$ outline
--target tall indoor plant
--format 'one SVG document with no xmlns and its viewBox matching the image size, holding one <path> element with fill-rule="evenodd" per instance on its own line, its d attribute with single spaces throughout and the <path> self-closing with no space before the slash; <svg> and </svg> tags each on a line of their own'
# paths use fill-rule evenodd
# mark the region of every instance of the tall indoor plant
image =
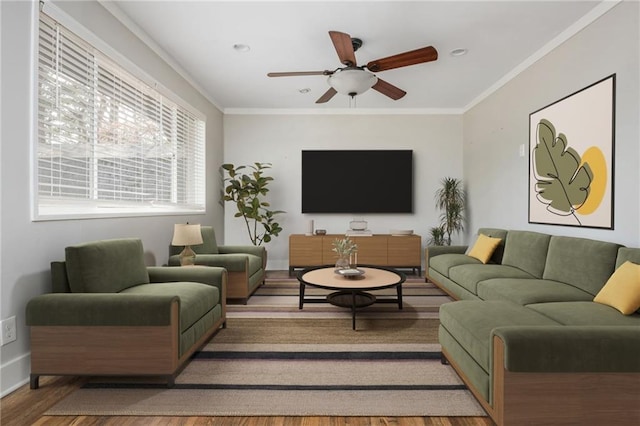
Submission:
<svg viewBox="0 0 640 426">
<path fill-rule="evenodd" d="M 432 243 L 436 245 L 451 245 L 451 238 L 453 234 L 464 230 L 464 216 L 466 195 L 463 186 L 462 180 L 456 178 L 446 177 L 441 180 L 441 187 L 435 192 L 435 200 L 436 208 L 442 211 L 440 218 L 440 225 L 431 229 Z"/>
<path fill-rule="evenodd" d="M 252 165 L 238 166 L 229 163 L 221 165 L 226 175 L 223 181 L 227 183 L 224 192 L 223 201 L 231 201 L 235 203 L 237 210 L 234 217 L 243 217 L 251 242 L 256 246 L 270 242 L 273 236 L 277 236 L 282 230 L 280 224 L 276 222 L 275 216 L 285 212 L 278 210 L 270 210 L 270 204 L 263 199 L 269 191 L 267 185 L 274 179 L 264 174 L 266 169 L 272 168 L 270 163 L 256 163 Z M 250 173 L 242 173 L 242 169 L 250 169 Z M 262 228 L 257 225 L 260 224 Z"/>
</svg>

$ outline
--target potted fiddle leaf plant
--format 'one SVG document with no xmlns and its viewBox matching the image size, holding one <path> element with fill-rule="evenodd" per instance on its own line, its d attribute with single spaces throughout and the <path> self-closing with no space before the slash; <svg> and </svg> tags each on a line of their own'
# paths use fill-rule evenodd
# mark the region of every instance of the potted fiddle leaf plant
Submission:
<svg viewBox="0 0 640 426">
<path fill-rule="evenodd" d="M 272 177 L 265 175 L 265 170 L 271 167 L 270 163 L 256 163 L 252 165 L 238 166 L 229 163 L 221 165 L 225 175 L 224 181 L 226 185 L 224 191 L 223 200 L 235 203 L 237 210 L 234 217 L 243 217 L 251 241 L 254 246 L 259 246 L 270 241 L 282 231 L 282 227 L 276 220 L 276 216 L 286 212 L 279 210 L 271 210 L 269 202 L 265 201 L 265 197 L 269 191 L 268 184 L 273 181 Z"/>
<path fill-rule="evenodd" d="M 430 230 L 431 235 L 434 245 L 451 245 L 452 234 L 457 233 L 464 230 L 464 215 L 466 198 L 466 194 L 464 190 L 462 180 L 450 177 L 446 177 L 441 180 L 441 187 L 435 192 L 435 204 L 437 209 L 442 210 L 440 217 L 440 225 Z"/>
</svg>

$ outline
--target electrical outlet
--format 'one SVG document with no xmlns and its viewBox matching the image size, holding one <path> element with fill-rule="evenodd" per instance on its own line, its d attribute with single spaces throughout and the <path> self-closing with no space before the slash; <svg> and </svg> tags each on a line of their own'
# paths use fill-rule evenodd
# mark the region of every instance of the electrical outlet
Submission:
<svg viewBox="0 0 640 426">
<path fill-rule="evenodd" d="M 16 327 L 16 320 L 15 316 L 13 316 L 4 320 L 0 322 L 1 328 L 1 345 L 5 345 L 16 340 L 17 336 Z"/>
</svg>

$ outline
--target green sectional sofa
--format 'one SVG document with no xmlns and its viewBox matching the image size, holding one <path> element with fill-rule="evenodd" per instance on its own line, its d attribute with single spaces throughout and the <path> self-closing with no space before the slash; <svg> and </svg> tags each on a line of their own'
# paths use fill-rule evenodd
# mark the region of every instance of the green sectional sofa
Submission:
<svg viewBox="0 0 640 426">
<path fill-rule="evenodd" d="M 114 239 L 76 245 L 65 248 L 65 261 L 51 262 L 52 293 L 37 296 L 29 301 L 26 308 L 26 323 L 30 328 L 31 350 L 31 389 L 38 388 L 40 375 L 142 376 L 163 376 L 171 387 L 176 376 L 194 352 L 200 348 L 218 329 L 226 325 L 226 296 L 227 274 L 225 268 L 205 267 L 145 267 L 142 243 L 137 239 Z"/>
<path fill-rule="evenodd" d="M 441 305 L 439 336 L 444 361 L 452 365 L 497 425 L 553 424 L 640 424 L 640 315 L 637 311 L 627 315 L 608 305 L 593 300 L 617 268 L 627 261 L 640 265 L 640 249 L 627 248 L 615 243 L 525 231 L 482 228 L 478 233 L 502 240 L 487 264 L 467 255 L 467 246 L 431 247 L 426 248 L 427 280 L 434 283 L 457 301 Z"/>
</svg>

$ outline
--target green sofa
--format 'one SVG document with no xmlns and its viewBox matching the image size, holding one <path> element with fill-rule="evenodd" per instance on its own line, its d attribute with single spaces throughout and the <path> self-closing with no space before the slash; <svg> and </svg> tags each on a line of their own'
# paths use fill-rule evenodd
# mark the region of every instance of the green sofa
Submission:
<svg viewBox="0 0 640 426">
<path fill-rule="evenodd" d="M 267 257 L 266 249 L 262 246 L 242 245 L 217 245 L 214 228 L 210 226 L 201 226 L 203 244 L 190 246 L 196 254 L 195 265 L 201 265 L 219 267 L 224 267 L 228 272 L 227 303 L 238 302 L 246 304 L 249 298 L 265 280 Z M 184 249 L 180 246 L 170 246 L 170 256 L 168 264 L 175 267 L 180 265 L 179 253 Z"/>
<path fill-rule="evenodd" d="M 615 270 L 626 261 L 640 264 L 640 249 L 627 248 L 615 243 L 525 231 L 481 228 L 478 233 L 502 240 L 487 264 L 467 255 L 467 246 L 426 247 L 427 278 L 457 301 L 441 305 L 439 336 L 444 361 L 452 365 L 487 412 L 498 425 L 545 424 L 640 424 L 640 312 L 624 315 L 613 307 L 592 301 Z"/>
<path fill-rule="evenodd" d="M 227 273 L 224 268 L 204 267 L 146 267 L 144 261 L 143 245 L 139 239 L 113 239 L 93 242 L 67 247 L 65 251 L 65 261 L 51 262 L 52 293 L 40 295 L 30 300 L 26 308 L 26 323 L 30 328 L 31 350 L 31 389 L 38 388 L 40 375 L 142 376 L 163 376 L 171 387 L 175 378 L 192 354 L 202 346 L 221 327 L 226 326 L 226 293 Z"/>
</svg>

